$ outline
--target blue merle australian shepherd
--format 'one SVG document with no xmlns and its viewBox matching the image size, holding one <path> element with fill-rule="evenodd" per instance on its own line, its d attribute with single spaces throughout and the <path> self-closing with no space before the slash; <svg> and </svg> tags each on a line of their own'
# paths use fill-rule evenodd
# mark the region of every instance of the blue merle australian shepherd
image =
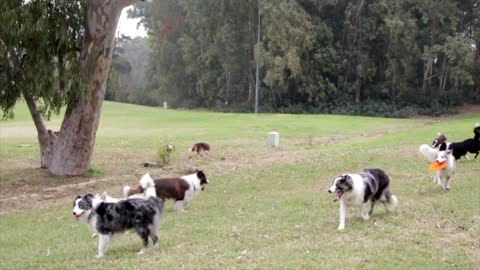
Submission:
<svg viewBox="0 0 480 270">
<path fill-rule="evenodd" d="M 340 217 L 338 230 L 343 230 L 345 227 L 345 222 L 347 211 L 349 206 L 356 206 L 360 208 L 360 217 L 366 220 L 368 220 L 373 211 L 375 205 L 377 201 L 382 202 L 386 210 L 392 210 L 397 204 L 397 198 L 391 193 L 389 188 L 390 184 L 390 178 L 382 169 L 365 169 L 361 172 L 352 174 L 344 174 L 336 178 L 333 183 L 333 184 L 327 192 L 336 194 L 336 198 L 340 203 Z M 370 200 L 370 208 L 368 212 L 364 211 L 365 204 Z"/>
<path fill-rule="evenodd" d="M 99 239 L 98 244 L 98 251 L 97 258 L 103 257 L 108 247 L 113 235 L 131 229 L 135 229 L 143 241 L 143 246 L 138 253 L 142 254 L 148 245 L 148 236 L 152 239 L 154 248 L 158 246 L 158 242 L 157 231 L 160 225 L 160 220 L 164 202 L 160 199 L 154 196 L 146 199 L 137 199 L 139 198 L 121 200 L 115 203 L 106 202 L 90 194 L 79 196 L 73 201 L 73 214 L 77 221 L 82 220 L 89 226 L 93 233 L 97 234 Z"/>
</svg>

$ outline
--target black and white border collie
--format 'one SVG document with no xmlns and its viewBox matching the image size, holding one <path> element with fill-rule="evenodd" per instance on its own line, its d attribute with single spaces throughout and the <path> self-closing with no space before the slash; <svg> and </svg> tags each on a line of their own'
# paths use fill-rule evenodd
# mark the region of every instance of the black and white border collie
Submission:
<svg viewBox="0 0 480 270">
<path fill-rule="evenodd" d="M 103 257 L 108 248 L 110 242 L 113 235 L 131 229 L 135 229 L 143 241 L 143 245 L 138 253 L 142 254 L 148 245 L 148 236 L 152 239 L 155 249 L 158 245 L 158 241 L 157 232 L 159 228 L 164 202 L 155 196 L 140 198 L 117 199 L 109 197 L 105 198 L 98 197 L 91 194 L 87 194 L 83 196 L 77 196 L 73 203 L 73 214 L 76 220 L 85 222 L 93 233 L 98 235 L 98 251 L 97 258 Z M 113 201 L 117 202 L 108 202 L 104 200 Z"/>
<path fill-rule="evenodd" d="M 386 210 L 393 210 L 397 205 L 398 201 L 395 195 L 390 192 L 390 178 L 382 169 L 365 169 L 361 172 L 352 174 L 344 174 L 334 179 L 334 183 L 327 192 L 336 194 L 336 198 L 340 203 L 340 214 L 338 230 L 343 230 L 345 227 L 345 223 L 348 207 L 353 206 L 359 207 L 360 211 L 360 217 L 365 220 L 368 220 L 373 211 L 375 205 L 377 201 L 382 202 Z M 370 200 L 370 208 L 367 213 L 364 211 L 365 205 Z"/>
<path fill-rule="evenodd" d="M 174 200 L 174 209 L 177 211 L 183 211 L 187 204 L 197 195 L 202 191 L 209 182 L 204 172 L 202 171 L 198 171 L 192 174 L 176 178 L 162 178 L 154 180 L 156 193 L 158 198 L 165 199 L 170 199 Z M 136 192 L 140 192 L 141 188 L 132 189 L 128 186 L 123 188 L 124 196 L 133 196 Z"/>
</svg>

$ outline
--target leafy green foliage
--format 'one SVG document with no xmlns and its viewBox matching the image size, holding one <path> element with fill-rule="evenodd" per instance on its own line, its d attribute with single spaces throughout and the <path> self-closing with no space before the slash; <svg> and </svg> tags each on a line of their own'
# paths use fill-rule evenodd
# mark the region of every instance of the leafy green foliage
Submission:
<svg viewBox="0 0 480 270">
<path fill-rule="evenodd" d="M 175 154 L 175 148 L 173 145 L 169 144 L 161 144 L 161 145 L 157 147 L 156 158 L 158 163 L 165 165 L 169 164 L 172 160 Z"/>
<path fill-rule="evenodd" d="M 150 33 L 152 50 L 146 78 L 145 91 L 159 102 L 167 101 L 174 107 L 207 107 L 225 111 L 251 111 L 255 81 L 255 59 L 261 59 L 261 85 L 260 98 L 262 111 L 281 111 L 290 110 L 332 112 L 333 107 L 368 105 L 372 110 L 367 114 L 382 114 L 382 104 L 394 104 L 393 108 L 409 107 L 411 112 L 440 112 L 465 101 L 466 96 L 470 102 L 480 100 L 480 85 L 478 81 L 479 49 L 474 53 L 472 43 L 479 45 L 479 7 L 475 0 L 455 1 L 386 0 L 372 1 L 356 0 L 257 1 L 209 0 L 202 1 L 184 0 L 165 0 L 137 5 L 130 15 L 140 17 Z M 256 39 L 259 11 L 262 16 L 262 40 L 258 45 Z M 380 106 L 370 107 L 376 101 Z"/>
<path fill-rule="evenodd" d="M 8 115 L 18 99 L 23 95 L 28 95 L 40 102 L 42 114 L 48 118 L 52 112 L 58 112 L 60 107 L 75 99 L 78 93 L 82 79 L 79 75 L 79 65 L 78 61 L 81 44 L 81 37 L 85 4 L 84 1 L 36 0 L 29 1 L 5 0 L 0 2 L 0 54 L 0 106 L 4 115 Z"/>
</svg>

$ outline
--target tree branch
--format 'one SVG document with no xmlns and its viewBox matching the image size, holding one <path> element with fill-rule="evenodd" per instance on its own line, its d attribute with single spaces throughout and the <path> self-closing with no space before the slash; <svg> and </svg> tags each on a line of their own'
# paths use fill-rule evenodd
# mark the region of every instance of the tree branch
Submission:
<svg viewBox="0 0 480 270">
<path fill-rule="evenodd" d="M 26 90 L 22 90 L 22 93 L 26 102 L 30 112 L 35 125 L 38 133 L 39 135 L 43 135 L 47 133 L 47 129 L 45 125 L 42 117 L 41 114 L 38 109 L 34 99 Z"/>
</svg>

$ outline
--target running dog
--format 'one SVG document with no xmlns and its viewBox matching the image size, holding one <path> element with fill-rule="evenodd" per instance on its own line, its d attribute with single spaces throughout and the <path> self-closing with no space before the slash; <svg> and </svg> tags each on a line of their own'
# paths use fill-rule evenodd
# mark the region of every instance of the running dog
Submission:
<svg viewBox="0 0 480 270">
<path fill-rule="evenodd" d="M 200 155 L 208 156 L 208 155 L 210 151 L 210 146 L 208 143 L 202 142 L 198 142 L 200 143 L 195 143 L 192 147 L 188 149 L 190 153 L 191 152 L 197 152 L 197 156 Z"/>
<path fill-rule="evenodd" d="M 340 203 L 340 214 L 338 230 L 343 230 L 345 227 L 345 223 L 347 212 L 349 206 L 357 206 L 360 210 L 360 217 L 365 220 L 369 219 L 373 211 L 375 205 L 377 201 L 381 201 L 387 211 L 393 210 L 397 206 L 398 202 L 397 197 L 390 192 L 390 178 L 382 169 L 364 169 L 362 172 L 350 174 L 344 174 L 334 179 L 333 184 L 327 192 L 336 194 L 336 198 Z M 365 205 L 370 200 L 370 208 L 367 213 L 364 211 Z"/>
</svg>

